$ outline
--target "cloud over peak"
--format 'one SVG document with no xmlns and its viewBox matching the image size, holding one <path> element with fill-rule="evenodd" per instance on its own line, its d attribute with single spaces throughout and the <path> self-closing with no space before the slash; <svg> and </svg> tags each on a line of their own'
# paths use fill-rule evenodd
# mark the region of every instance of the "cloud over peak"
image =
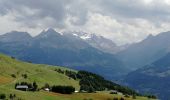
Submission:
<svg viewBox="0 0 170 100">
<path fill-rule="evenodd" d="M 39 31 L 43 29 L 51 27 L 56 29 L 60 31 L 65 30 L 80 30 L 93 33 L 99 34 L 111 39 L 117 43 L 122 44 L 134 42 L 139 41 L 146 37 L 149 33 L 156 34 L 163 31 L 168 31 L 170 28 L 170 0 L 47 0 L 1 0 L 0 3 L 0 31 L 1 33 L 13 30 L 30 31 L 35 35 Z"/>
</svg>

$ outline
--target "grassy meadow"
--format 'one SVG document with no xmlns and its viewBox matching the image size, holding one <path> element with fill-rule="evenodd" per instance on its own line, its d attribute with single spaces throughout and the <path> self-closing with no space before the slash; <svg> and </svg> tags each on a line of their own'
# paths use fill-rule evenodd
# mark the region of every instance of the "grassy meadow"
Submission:
<svg viewBox="0 0 170 100">
<path fill-rule="evenodd" d="M 18 99 L 25 100 L 113 100 L 114 97 L 118 97 L 119 98 L 124 96 L 120 95 L 116 95 L 110 94 L 107 92 L 87 93 L 74 93 L 69 95 L 56 93 L 48 92 L 42 90 L 34 92 L 26 91 L 28 92 L 16 90 L 15 87 L 15 83 L 20 82 L 27 82 L 31 83 L 35 81 L 38 85 L 38 88 L 40 88 L 44 86 L 47 82 L 50 85 L 59 85 L 72 86 L 76 88 L 76 90 L 79 90 L 80 88 L 79 84 L 79 80 L 74 80 L 63 74 L 61 74 L 55 71 L 56 68 L 59 68 L 63 70 L 71 70 L 66 68 L 57 66 L 53 66 L 38 64 L 33 64 L 25 62 L 20 61 L 10 57 L 0 54 L 0 94 L 4 93 L 7 97 L 9 100 L 9 94 L 16 94 L 16 100 Z M 134 100 L 148 100 L 148 98 L 142 97 L 136 97 L 136 99 Z M 128 97 L 130 98 L 125 98 L 125 100 L 133 100 L 132 97 Z M 27 78 L 22 77 L 23 74 L 27 74 Z"/>
</svg>

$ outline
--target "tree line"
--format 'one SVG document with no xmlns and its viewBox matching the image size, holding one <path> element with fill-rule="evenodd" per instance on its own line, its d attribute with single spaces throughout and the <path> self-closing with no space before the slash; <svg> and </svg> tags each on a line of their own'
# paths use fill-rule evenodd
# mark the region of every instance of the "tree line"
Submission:
<svg viewBox="0 0 170 100">
<path fill-rule="evenodd" d="M 53 92 L 65 94 L 72 94 L 75 90 L 76 89 L 72 86 L 55 86 L 55 85 L 51 87 L 51 91 Z"/>
<path fill-rule="evenodd" d="M 64 74 L 69 77 L 75 80 L 79 80 L 80 87 L 80 91 L 93 92 L 98 91 L 102 91 L 107 89 L 108 90 L 116 90 L 124 94 L 133 95 L 140 95 L 140 94 L 133 90 L 127 87 L 123 86 L 120 85 L 110 81 L 103 79 L 105 78 L 101 76 L 90 72 L 84 71 L 80 71 L 76 72 L 67 70 L 55 69 L 55 71 L 57 71 L 59 73 Z"/>
</svg>

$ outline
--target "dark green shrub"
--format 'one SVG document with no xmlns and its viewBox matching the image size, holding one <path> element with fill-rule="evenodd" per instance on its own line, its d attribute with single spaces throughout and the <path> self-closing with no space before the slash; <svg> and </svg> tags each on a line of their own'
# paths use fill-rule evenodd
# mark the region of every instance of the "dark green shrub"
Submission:
<svg viewBox="0 0 170 100">
<path fill-rule="evenodd" d="M 27 77 L 27 74 L 22 74 L 22 77 L 26 79 L 27 79 L 28 75 Z"/>
<path fill-rule="evenodd" d="M 35 82 L 33 82 L 33 91 L 36 91 L 38 87 L 37 83 Z"/>
<path fill-rule="evenodd" d="M 0 99 L 3 99 L 1 100 L 6 99 L 6 95 L 4 94 L 0 94 Z"/>
<path fill-rule="evenodd" d="M 51 91 L 53 92 L 65 94 L 72 94 L 75 90 L 75 88 L 71 86 L 52 86 Z"/>
<path fill-rule="evenodd" d="M 16 75 L 15 74 L 11 74 L 12 77 L 15 78 L 16 78 Z"/>
</svg>

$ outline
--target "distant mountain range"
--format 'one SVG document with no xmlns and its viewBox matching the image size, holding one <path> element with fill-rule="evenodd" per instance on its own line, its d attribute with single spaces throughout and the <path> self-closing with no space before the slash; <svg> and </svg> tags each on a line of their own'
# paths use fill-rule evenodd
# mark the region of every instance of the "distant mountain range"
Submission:
<svg viewBox="0 0 170 100">
<path fill-rule="evenodd" d="M 124 83 L 133 88 L 138 90 L 143 93 L 153 93 L 157 95 L 163 100 L 170 100 L 170 95 L 169 97 L 170 91 L 169 92 L 170 88 L 170 63 L 170 32 L 163 32 L 158 35 L 154 36 L 151 35 L 149 36 L 141 42 L 139 43 L 134 44 L 130 46 L 124 51 L 123 51 L 118 54 L 119 58 L 123 60 L 125 64 L 134 69 L 138 69 L 137 70 L 130 72 L 126 77 Z"/>
<path fill-rule="evenodd" d="M 157 95 L 163 100 L 170 100 L 170 95 L 169 97 L 170 92 L 169 89 L 170 91 L 169 85 L 170 87 L 170 52 L 170 32 L 164 32 L 155 36 L 151 35 L 150 34 L 147 38 L 140 42 L 135 44 L 130 45 L 126 50 L 122 51 L 117 54 L 118 58 L 121 59 L 128 68 L 133 70 L 135 71 L 130 72 L 125 78 L 124 82 L 122 83 L 126 84 L 131 87 L 138 90 L 142 93 L 153 93 Z"/>
<path fill-rule="evenodd" d="M 141 42 L 130 45 L 127 49 L 122 51 L 117 54 L 118 58 L 122 60 L 130 69 L 135 70 L 144 66 L 145 65 L 149 64 L 159 59 L 164 56 L 169 52 L 170 48 L 170 32 L 163 32 L 158 35 L 154 36 L 153 35 L 149 35 L 147 38 L 142 41 Z"/>
<path fill-rule="evenodd" d="M 170 100 L 170 82 L 170 53 L 168 53 L 168 54 L 160 59 L 149 65 L 144 66 L 144 67 L 133 72 L 127 75 L 125 81 L 129 86 L 134 88 L 135 89 L 139 90 L 141 92 L 145 93 L 147 92 L 156 94 L 163 100 Z"/>
<path fill-rule="evenodd" d="M 79 70 L 85 70 L 97 73 L 98 74 L 102 75 L 107 78 L 113 80 L 123 75 L 127 74 L 128 70 L 123 63 L 119 60 L 112 54 L 107 53 L 100 50 L 99 50 L 85 41 L 81 38 L 76 37 L 74 34 L 61 34 L 57 32 L 53 29 L 49 29 L 46 31 L 42 31 L 39 35 L 35 37 L 31 37 L 28 33 L 24 32 L 20 32 L 14 31 L 0 36 L 0 52 L 10 55 L 22 60 L 31 62 L 36 63 L 41 63 L 53 65 L 57 65 L 70 67 Z M 108 41 L 112 43 L 112 42 L 108 40 Z"/>
</svg>

